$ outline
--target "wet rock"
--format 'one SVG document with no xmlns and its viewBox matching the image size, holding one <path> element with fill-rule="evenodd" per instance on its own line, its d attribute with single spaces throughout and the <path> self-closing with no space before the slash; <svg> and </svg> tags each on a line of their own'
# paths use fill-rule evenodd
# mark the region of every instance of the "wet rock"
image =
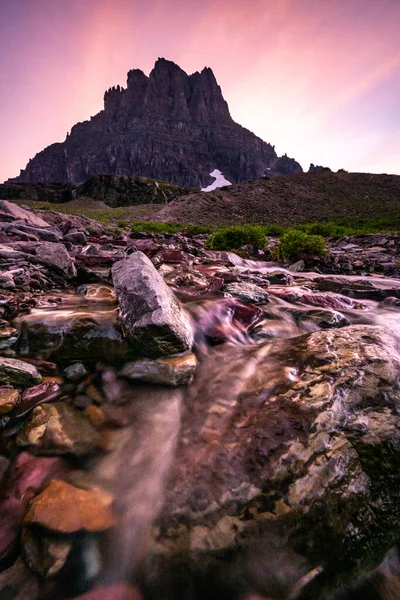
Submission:
<svg viewBox="0 0 400 600">
<path fill-rule="evenodd" d="M 23 387 L 27 387 L 41 382 L 42 378 L 35 366 L 17 359 L 0 357 L 0 382 L 13 385 L 17 385 Z"/>
<path fill-rule="evenodd" d="M 106 530 L 112 527 L 115 523 L 110 507 L 111 496 L 102 494 L 97 490 L 89 490 L 78 488 L 61 480 L 53 479 L 38 496 L 33 499 L 24 518 L 24 525 L 29 526 L 39 526 L 49 531 L 58 533 L 67 534 L 83 531 L 93 532 Z"/>
<path fill-rule="evenodd" d="M 18 341 L 17 348 L 19 355 L 23 357 L 27 356 L 47 360 L 63 361 L 82 360 L 111 362 L 126 354 L 127 350 L 127 345 L 117 324 L 117 315 L 115 309 L 106 307 L 103 311 L 99 308 L 95 313 L 89 309 L 61 310 L 47 310 L 42 312 L 36 311 L 31 314 L 17 318 L 14 323 L 21 333 Z"/>
<path fill-rule="evenodd" d="M 25 390 L 12 412 L 10 416 L 13 418 L 20 418 L 30 412 L 33 408 L 39 404 L 52 401 L 60 397 L 62 392 L 58 383 L 53 380 L 49 380 Z"/>
<path fill-rule="evenodd" d="M 162 358 L 155 360 L 142 359 L 135 362 L 126 363 L 120 372 L 120 375 L 134 380 L 147 381 L 147 382 L 175 386 L 187 384 L 192 378 L 196 368 L 196 358 L 194 354 L 190 353 L 182 356 L 175 356 Z"/>
<path fill-rule="evenodd" d="M 319 328 L 323 329 L 340 327 L 344 327 L 350 325 L 350 320 L 341 313 L 337 311 L 331 310 L 308 310 L 310 311 L 299 312 L 295 313 L 295 318 L 303 320 L 309 320 L 315 323 Z"/>
<path fill-rule="evenodd" d="M 37 600 L 39 597 L 39 581 L 37 577 L 28 567 L 23 559 L 19 558 L 13 565 L 0 574 L 0 597 L 4 600 Z"/>
<path fill-rule="evenodd" d="M 22 446 L 29 446 L 32 451 L 38 454 L 69 454 L 80 456 L 93 453 L 100 443 L 100 435 L 92 426 L 86 417 L 78 410 L 62 402 L 57 402 L 50 404 L 43 404 L 34 408 L 17 437 L 17 445 Z"/>
<path fill-rule="evenodd" d="M 385 279 L 369 278 L 365 277 L 361 279 L 349 279 L 342 277 L 328 277 L 317 279 L 317 288 L 321 291 L 331 291 L 355 298 L 376 300 L 379 301 L 389 296 L 400 298 L 400 282 L 392 279 Z"/>
<path fill-rule="evenodd" d="M 19 398 L 19 391 L 11 386 L 2 386 L 0 389 L 0 415 L 10 412 L 15 406 Z"/>
<path fill-rule="evenodd" d="M 228 293 L 232 296 L 238 298 L 242 302 L 246 303 L 259 304 L 264 304 L 268 302 L 269 298 L 269 294 L 262 288 L 255 284 L 249 283 L 239 282 L 241 283 L 231 283 L 226 285 L 222 288 L 224 292 Z"/>
<path fill-rule="evenodd" d="M 73 364 L 68 366 L 63 372 L 65 378 L 71 381 L 77 381 L 79 380 L 88 374 L 88 372 L 85 367 L 82 363 L 75 363 Z"/>
<path fill-rule="evenodd" d="M 174 553 L 191 547 L 190 560 L 202 562 L 206 552 L 221 551 L 264 535 L 267 530 L 286 535 L 292 545 L 308 555 L 310 560 L 350 572 L 376 564 L 400 533 L 400 511 L 398 462 L 400 458 L 400 429 L 398 418 L 400 356 L 396 339 L 384 328 L 359 325 L 317 332 L 254 347 L 217 347 L 200 363 L 195 381 L 190 388 L 182 425 L 182 433 L 160 523 L 158 542 Z"/>
<path fill-rule="evenodd" d="M 57 574 L 66 564 L 68 556 L 72 549 L 73 543 L 71 539 L 61 539 L 54 536 L 40 534 L 33 532 L 27 527 L 24 527 L 21 540 L 24 557 L 30 568 L 35 572 L 46 578 Z"/>
<path fill-rule="evenodd" d="M 141 355 L 152 357 L 175 354 L 189 350 L 192 344 L 193 336 L 190 318 L 156 270 L 149 259 L 141 252 L 137 252 L 112 266 L 112 272 L 113 282 L 119 302 L 121 320 L 127 338 Z"/>
<path fill-rule="evenodd" d="M 66 466 L 62 458 L 36 457 L 26 452 L 22 452 L 14 458 L 7 470 L 1 482 L 0 499 L 0 562 L 14 554 L 18 541 L 23 515 L 27 506 L 37 492 L 46 481 L 65 472 Z"/>
</svg>

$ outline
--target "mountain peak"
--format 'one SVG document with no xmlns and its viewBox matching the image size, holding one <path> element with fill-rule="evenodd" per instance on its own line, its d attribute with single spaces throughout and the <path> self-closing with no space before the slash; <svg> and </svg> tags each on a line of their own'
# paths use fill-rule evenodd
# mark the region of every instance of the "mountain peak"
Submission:
<svg viewBox="0 0 400 600">
<path fill-rule="evenodd" d="M 291 158 L 278 159 L 273 147 L 233 121 L 219 85 L 211 68 L 207 67 L 190 75 L 175 63 L 159 57 L 148 77 L 139 68 L 128 71 L 126 88 L 115 86 L 105 92 L 103 110 L 88 121 L 73 126 L 70 134 L 63 143 L 53 144 L 35 156 L 17 178 L 10 180 L 16 182 L 36 182 L 63 181 L 80 183 L 97 174 L 136 175 L 159 179 L 189 187 L 204 188 L 213 181 L 209 174 L 216 169 L 222 172 L 229 181 L 238 182 L 263 176 L 300 171 L 301 167 Z"/>
</svg>

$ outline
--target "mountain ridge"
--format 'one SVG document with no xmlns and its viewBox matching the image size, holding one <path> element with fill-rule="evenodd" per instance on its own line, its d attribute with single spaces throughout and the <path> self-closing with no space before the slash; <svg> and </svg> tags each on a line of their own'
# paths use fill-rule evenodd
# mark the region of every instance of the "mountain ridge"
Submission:
<svg viewBox="0 0 400 600">
<path fill-rule="evenodd" d="M 104 93 L 104 109 L 86 121 L 75 124 L 64 141 L 51 144 L 29 161 L 18 177 L 9 179 L 7 183 L 63 181 L 80 184 L 94 175 L 107 174 L 150 177 L 187 187 L 200 189 L 212 183 L 211 172 L 218 168 L 232 183 L 255 179 L 267 174 L 272 176 L 294 172 L 302 172 L 301 165 L 287 156 L 278 157 L 274 147 L 234 121 L 213 72 L 209 67 L 189 75 L 173 62 L 159 57 L 148 77 L 137 68 L 128 72 L 126 88 L 115 86 Z"/>
</svg>

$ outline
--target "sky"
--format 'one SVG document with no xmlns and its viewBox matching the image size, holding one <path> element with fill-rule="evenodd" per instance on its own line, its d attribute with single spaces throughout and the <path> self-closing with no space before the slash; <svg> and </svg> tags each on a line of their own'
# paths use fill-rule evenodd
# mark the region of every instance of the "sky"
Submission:
<svg viewBox="0 0 400 600">
<path fill-rule="evenodd" d="M 115 84 L 125 86 L 128 69 L 139 68 L 148 75 L 158 57 L 172 60 L 189 74 L 208 66 L 212 68 L 235 120 L 275 147 L 279 155 L 286 153 L 297 160 L 306 171 L 310 163 L 353 171 L 400 174 L 400 0 L 4 0 L 0 1 L 0 182 L 17 174 L 36 153 L 53 142 L 62 141 L 75 123 L 85 120 L 102 109 L 104 91 Z"/>
</svg>

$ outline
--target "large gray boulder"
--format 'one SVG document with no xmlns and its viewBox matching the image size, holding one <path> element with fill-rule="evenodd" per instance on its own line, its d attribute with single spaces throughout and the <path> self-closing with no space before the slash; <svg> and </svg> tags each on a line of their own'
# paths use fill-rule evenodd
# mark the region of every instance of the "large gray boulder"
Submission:
<svg viewBox="0 0 400 600">
<path fill-rule="evenodd" d="M 137 252 L 112 265 L 112 277 L 120 308 L 120 316 L 125 335 L 140 354 L 149 357 L 156 357 L 183 352 L 191 348 L 193 340 L 193 332 L 190 318 L 188 314 L 165 283 L 149 259 L 141 252 Z"/>
</svg>

